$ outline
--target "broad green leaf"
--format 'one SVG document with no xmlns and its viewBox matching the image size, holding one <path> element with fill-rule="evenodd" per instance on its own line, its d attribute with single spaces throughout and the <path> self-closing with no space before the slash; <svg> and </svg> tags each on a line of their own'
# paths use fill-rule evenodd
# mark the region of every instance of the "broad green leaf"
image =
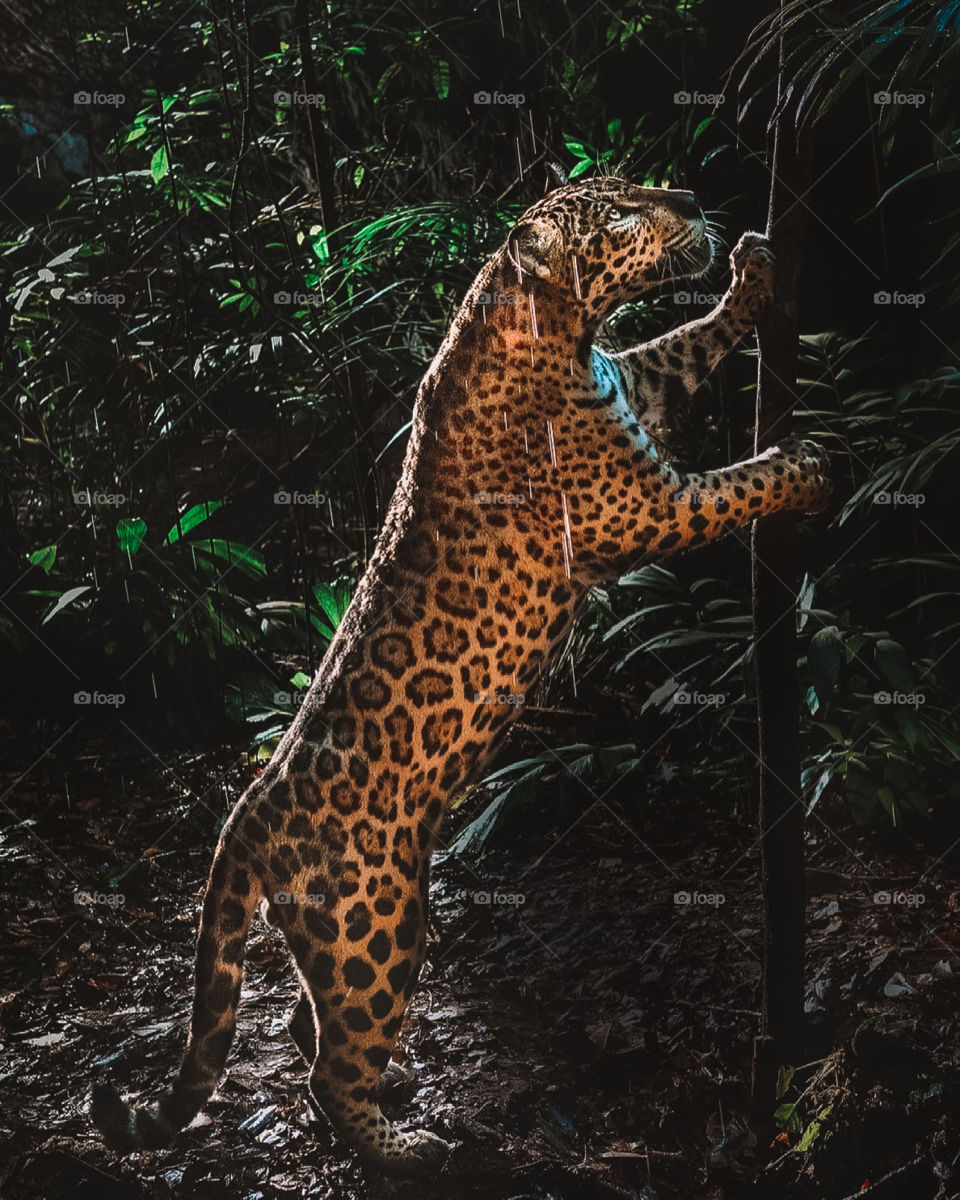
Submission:
<svg viewBox="0 0 960 1200">
<path fill-rule="evenodd" d="M 913 692 L 913 678 L 909 659 L 905 649 L 901 644 L 891 639 L 880 639 L 876 644 L 876 660 L 878 668 L 886 681 L 897 691 Z"/>
<path fill-rule="evenodd" d="M 139 549 L 147 529 L 147 524 L 141 517 L 131 518 L 124 517 L 118 520 L 116 530 L 121 550 L 125 553 L 132 555 Z"/>
<path fill-rule="evenodd" d="M 195 505 L 185 512 L 167 534 L 166 543 L 172 544 L 204 521 L 214 512 L 223 506 L 224 501 L 209 501 Z"/>
<path fill-rule="evenodd" d="M 807 656 L 808 666 L 817 698 L 821 706 L 826 707 L 834 691 L 844 655 L 843 641 L 838 628 L 834 626 L 828 626 L 814 634 L 810 641 Z"/>
<path fill-rule="evenodd" d="M 38 566 L 43 570 L 45 574 L 49 575 L 55 563 L 58 548 L 56 544 L 52 544 L 32 552 L 27 555 L 28 561 L 33 565 Z"/>
<path fill-rule="evenodd" d="M 794 1148 L 798 1152 L 803 1152 L 811 1150 L 820 1137 L 824 1124 L 832 1110 L 833 1105 L 827 1105 L 818 1113 L 816 1118 L 809 1123 L 801 1138 Z"/>
<path fill-rule="evenodd" d="M 159 183 L 169 172 L 169 163 L 165 146 L 162 146 L 157 149 L 152 157 L 150 167 L 151 175 L 155 183 Z"/>
</svg>

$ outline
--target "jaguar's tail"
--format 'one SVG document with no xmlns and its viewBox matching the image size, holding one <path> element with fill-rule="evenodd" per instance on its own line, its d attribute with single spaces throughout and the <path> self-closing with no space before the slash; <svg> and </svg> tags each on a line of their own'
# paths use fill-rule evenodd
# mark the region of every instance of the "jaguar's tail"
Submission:
<svg viewBox="0 0 960 1200">
<path fill-rule="evenodd" d="M 263 893 L 247 868 L 235 862 L 230 846 L 237 846 L 236 840 L 223 838 L 217 848 L 204 899 L 197 945 L 194 1001 L 191 1026 L 185 1056 L 172 1089 L 153 1106 L 138 1109 L 123 1101 L 115 1088 L 101 1083 L 93 1087 L 91 1113 L 94 1123 L 110 1147 L 122 1153 L 138 1149 L 164 1147 L 199 1112 L 216 1087 L 222 1073 L 234 1033 L 243 969 L 245 942 L 251 920 Z"/>
</svg>

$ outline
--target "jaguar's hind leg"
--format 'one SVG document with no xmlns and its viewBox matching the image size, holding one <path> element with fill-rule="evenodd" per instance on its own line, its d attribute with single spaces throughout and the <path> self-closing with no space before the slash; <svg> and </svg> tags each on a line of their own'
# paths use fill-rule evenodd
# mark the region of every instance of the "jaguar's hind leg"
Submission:
<svg viewBox="0 0 960 1200">
<path fill-rule="evenodd" d="M 381 1111 L 378 1100 L 383 1072 L 390 1075 L 390 1060 L 405 1010 L 415 987 L 425 955 L 425 892 L 412 889 L 405 902 L 397 903 L 399 923 L 379 929 L 367 938 L 331 946 L 331 953 L 318 952 L 305 975 L 321 1022 L 318 1050 L 309 1081 L 312 1097 L 341 1135 L 366 1161 L 388 1170 L 407 1174 L 439 1168 L 451 1147 L 431 1132 L 399 1130 Z"/>
<path fill-rule="evenodd" d="M 303 990 L 291 1012 L 288 1027 L 291 1034 L 301 1054 L 309 1066 L 313 1068 L 317 1055 L 317 1041 L 316 1024 L 311 1004 L 307 994 Z M 407 1082 L 411 1076 L 410 1070 L 391 1060 L 380 1076 L 380 1089 L 385 1090 Z"/>
</svg>

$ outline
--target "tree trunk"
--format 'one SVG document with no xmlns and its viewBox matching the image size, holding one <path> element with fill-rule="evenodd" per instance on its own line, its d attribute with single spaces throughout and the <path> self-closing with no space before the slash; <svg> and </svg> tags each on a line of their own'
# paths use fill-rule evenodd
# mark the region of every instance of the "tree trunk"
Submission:
<svg viewBox="0 0 960 1200">
<path fill-rule="evenodd" d="M 760 770 L 760 826 L 765 923 L 762 1032 L 754 1045 L 753 1098 L 758 1112 L 769 1112 L 775 1101 L 778 1071 L 781 1065 L 797 1065 L 803 1052 L 804 917 L 805 913 L 804 814 L 801 794 L 796 637 L 796 517 L 784 514 L 754 525 L 752 543 L 754 653 L 757 685 Z M 781 116 L 776 123 L 767 229 L 776 255 L 774 300 L 757 329 L 760 354 L 756 410 L 756 452 L 786 437 L 795 400 L 798 349 L 798 300 L 807 207 L 799 199 L 810 185 L 811 146 L 808 135 L 798 134 L 789 118 Z"/>
</svg>

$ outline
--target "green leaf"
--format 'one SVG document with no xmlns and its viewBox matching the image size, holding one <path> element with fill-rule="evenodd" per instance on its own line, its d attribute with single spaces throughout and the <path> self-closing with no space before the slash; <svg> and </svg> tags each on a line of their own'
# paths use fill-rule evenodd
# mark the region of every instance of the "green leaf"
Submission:
<svg viewBox="0 0 960 1200">
<path fill-rule="evenodd" d="M 177 96 L 165 96 L 162 102 L 162 113 L 165 115 L 176 102 Z"/>
<path fill-rule="evenodd" d="M 293 687 L 299 690 L 310 687 L 311 679 L 305 672 L 299 671 L 291 678 L 291 683 Z"/>
<path fill-rule="evenodd" d="M 448 61 L 441 59 L 434 64 L 433 73 L 433 84 L 438 99 L 443 100 L 447 99 L 449 95 L 450 85 L 450 65 Z"/>
<path fill-rule="evenodd" d="M 819 705 L 825 707 L 834 691 L 844 655 L 843 640 L 837 626 L 827 626 L 814 634 L 810 641 L 807 654 L 808 666 Z"/>
<path fill-rule="evenodd" d="M 905 649 L 901 644 L 891 639 L 879 639 L 876 644 L 875 654 L 878 668 L 885 679 L 895 690 L 910 693 L 913 689 L 913 678 L 909 659 Z"/>
<path fill-rule="evenodd" d="M 56 544 L 52 544 L 32 552 L 27 555 L 28 561 L 33 565 L 41 567 L 45 574 L 49 575 L 55 563 L 58 548 Z"/>
<path fill-rule="evenodd" d="M 211 501 L 197 504 L 185 512 L 167 534 L 166 543 L 172 544 L 203 522 L 215 511 L 223 506 L 224 501 Z"/>
<path fill-rule="evenodd" d="M 314 626 L 331 638 L 338 627 L 350 603 L 351 588 L 347 580 L 336 580 L 332 586 L 324 581 L 314 586 L 313 592 L 316 602 L 326 617 L 328 624 L 314 619 Z"/>
<path fill-rule="evenodd" d="M 131 518 L 124 518 L 118 520 L 116 530 L 121 550 L 125 553 L 132 555 L 138 550 L 147 530 L 147 524 L 141 517 Z"/>
<path fill-rule="evenodd" d="M 795 1151 L 802 1152 L 812 1149 L 819 1138 L 824 1124 L 832 1110 L 833 1105 L 827 1105 L 818 1113 L 816 1118 L 811 1121 L 805 1130 L 801 1138 L 795 1147 Z"/>
<path fill-rule="evenodd" d="M 782 1099 L 786 1093 L 790 1086 L 795 1073 L 795 1068 L 787 1066 L 779 1066 L 776 1087 L 776 1099 Z"/>
<path fill-rule="evenodd" d="M 331 258 L 327 236 L 325 231 L 322 228 L 315 237 L 311 244 L 313 250 L 320 262 L 325 264 L 329 263 Z"/>
<path fill-rule="evenodd" d="M 166 148 L 165 146 L 161 146 L 155 152 L 152 157 L 150 167 L 151 174 L 154 182 L 159 183 L 169 172 L 169 165 Z"/>
<path fill-rule="evenodd" d="M 257 578 L 266 575 L 266 565 L 262 552 L 233 541 L 217 538 L 205 539 L 190 544 L 193 553 L 204 564 L 220 571 L 220 565 L 213 562 L 213 558 L 225 560 L 229 567 L 234 567 L 250 577 Z"/>
</svg>

